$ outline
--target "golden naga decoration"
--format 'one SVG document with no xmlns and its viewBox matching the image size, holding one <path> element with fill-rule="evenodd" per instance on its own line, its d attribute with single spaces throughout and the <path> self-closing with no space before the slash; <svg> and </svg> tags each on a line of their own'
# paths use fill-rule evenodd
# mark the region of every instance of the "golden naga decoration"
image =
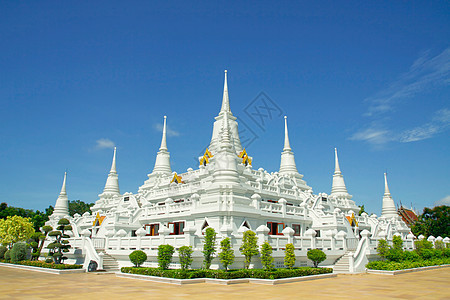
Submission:
<svg viewBox="0 0 450 300">
<path fill-rule="evenodd" d="M 174 182 L 178 184 L 180 183 L 184 184 L 186 182 L 182 181 L 182 177 L 178 175 L 177 174 L 175 171 L 173 178 L 170 183 Z"/>
<path fill-rule="evenodd" d="M 205 166 L 209 163 L 209 159 L 213 156 L 207 147 L 206 150 L 203 156 L 200 161 L 200 165 L 204 165 Z"/>
<path fill-rule="evenodd" d="M 97 212 L 96 218 L 95 219 L 93 223 L 93 226 L 100 226 L 105 218 L 107 217 L 105 216 L 99 216 L 101 215 Z"/>
<path fill-rule="evenodd" d="M 251 165 L 252 164 L 252 160 L 248 155 L 245 149 L 245 147 L 242 152 L 239 154 L 239 158 L 242 158 L 242 163 L 247 166 L 247 165 Z"/>
<path fill-rule="evenodd" d="M 358 223 L 355 217 L 354 213 L 353 212 L 351 218 L 350 216 L 346 216 L 346 218 L 352 227 L 353 226 L 358 226 Z"/>
</svg>

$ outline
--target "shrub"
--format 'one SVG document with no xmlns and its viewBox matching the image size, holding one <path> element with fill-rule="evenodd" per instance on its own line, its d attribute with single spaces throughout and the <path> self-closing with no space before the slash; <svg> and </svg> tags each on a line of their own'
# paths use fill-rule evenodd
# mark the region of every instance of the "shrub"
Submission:
<svg viewBox="0 0 450 300">
<path fill-rule="evenodd" d="M 252 257 L 258 254 L 259 254 L 257 243 L 257 239 L 256 235 L 253 231 L 249 230 L 248 230 L 244 232 L 243 236 L 242 245 L 239 249 L 241 252 L 245 257 L 245 264 L 244 262 L 245 269 L 248 269 L 251 262 Z"/>
<path fill-rule="evenodd" d="M 295 264 L 295 259 L 296 261 L 294 250 L 294 246 L 292 243 L 288 243 L 286 246 L 285 253 L 284 264 L 287 268 L 291 269 Z"/>
<path fill-rule="evenodd" d="M 216 238 L 216 233 L 214 229 L 210 227 L 208 227 L 205 232 L 204 245 L 202 253 L 203 253 L 204 257 L 204 265 L 206 269 L 209 269 L 212 261 L 214 257 L 214 253 L 216 252 L 215 244 Z"/>
<path fill-rule="evenodd" d="M 415 250 L 420 256 L 423 249 L 432 249 L 433 247 L 433 246 L 432 242 L 425 240 L 418 240 L 414 242 L 415 248 Z"/>
<path fill-rule="evenodd" d="M 54 262 L 57 264 L 61 264 L 67 257 L 64 256 L 63 253 L 67 253 L 71 247 L 68 240 L 63 240 L 70 237 L 65 232 L 72 230 L 72 226 L 70 224 L 69 220 L 62 218 L 58 222 L 57 230 L 48 232 L 48 236 L 54 237 L 55 241 L 49 244 L 47 247 L 50 251 L 49 251 L 48 255 L 53 258 Z"/>
<path fill-rule="evenodd" d="M 192 256 L 193 251 L 191 246 L 183 246 L 179 248 L 179 257 L 182 271 L 183 270 L 188 270 L 193 261 Z"/>
<path fill-rule="evenodd" d="M 130 261 L 134 264 L 135 267 L 139 267 L 147 260 L 147 256 L 146 253 L 140 250 L 136 250 L 131 253 L 130 253 L 129 257 Z"/>
<path fill-rule="evenodd" d="M 412 251 L 404 251 L 402 255 L 402 260 L 405 261 L 417 261 L 421 259 L 421 257 L 416 253 L 418 252 Z"/>
<path fill-rule="evenodd" d="M 220 261 L 223 265 L 225 268 L 225 270 L 228 270 L 228 266 L 232 264 L 234 261 L 235 256 L 234 255 L 234 251 L 231 247 L 231 245 L 230 238 L 226 238 L 221 241 L 220 246 L 221 244 L 221 252 L 219 253 L 219 257 Z"/>
<path fill-rule="evenodd" d="M 160 268 L 164 269 L 168 269 L 168 268 L 172 261 L 172 259 L 174 252 L 174 247 L 170 245 L 160 245 L 158 248 L 158 264 Z"/>
<path fill-rule="evenodd" d="M 4 259 L 5 251 L 6 253 L 7 249 L 6 246 L 0 246 L 0 259 Z"/>
<path fill-rule="evenodd" d="M 390 248 L 386 256 L 386 258 L 390 261 L 399 261 L 403 260 L 403 251 L 398 249 Z"/>
<path fill-rule="evenodd" d="M 28 259 L 27 258 L 27 254 L 28 246 L 25 244 L 27 243 L 19 242 L 17 243 L 15 243 L 12 248 L 10 253 L 11 259 L 12 262 L 16 262 L 20 261 Z"/>
<path fill-rule="evenodd" d="M 445 245 L 443 241 L 435 241 L 434 248 L 437 249 L 444 249 L 445 247 Z"/>
<path fill-rule="evenodd" d="M 402 252 L 403 250 L 403 241 L 401 237 L 397 235 L 396 235 L 394 236 L 393 237 L 393 248 L 394 250 Z"/>
<path fill-rule="evenodd" d="M 307 252 L 307 257 L 313 262 L 314 266 L 315 267 L 317 268 L 320 263 L 326 259 L 326 255 L 322 250 L 316 249 L 312 249 Z"/>
<path fill-rule="evenodd" d="M 64 270 L 65 269 L 80 269 L 84 266 L 80 265 L 64 264 L 59 264 L 49 263 L 42 261 L 31 261 L 25 260 L 23 261 L 15 262 L 15 264 L 22 265 L 32 266 L 37 267 L 47 268 Z"/>
<path fill-rule="evenodd" d="M 378 241 L 377 252 L 378 254 L 383 260 L 386 259 L 387 256 L 389 252 L 390 247 L 385 239 L 379 239 Z"/>
<path fill-rule="evenodd" d="M 4 259 L 7 261 L 10 261 L 11 259 L 11 250 L 8 249 L 5 253 L 4 255 Z"/>
<path fill-rule="evenodd" d="M 265 241 L 261 246 L 261 252 L 260 250 L 261 255 L 260 257 L 262 265 L 263 265 L 264 269 L 269 270 L 273 269 L 273 265 L 274 259 L 272 256 L 272 248 L 268 242 L 269 241 Z"/>
<path fill-rule="evenodd" d="M 450 258 L 445 258 L 443 259 L 435 259 L 429 260 L 411 261 L 394 262 L 386 261 L 374 261 L 367 264 L 366 268 L 370 269 L 381 270 L 398 270 L 416 268 L 428 266 L 447 264 L 450 263 Z"/>
</svg>

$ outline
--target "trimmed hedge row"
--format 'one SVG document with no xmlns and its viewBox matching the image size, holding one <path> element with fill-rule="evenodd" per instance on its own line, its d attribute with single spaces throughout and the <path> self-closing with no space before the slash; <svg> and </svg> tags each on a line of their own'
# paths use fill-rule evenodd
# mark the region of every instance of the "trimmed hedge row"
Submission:
<svg viewBox="0 0 450 300">
<path fill-rule="evenodd" d="M 81 265 L 63 264 L 61 264 L 47 263 L 43 261 L 28 261 L 24 260 L 24 261 L 13 262 L 9 261 L 1 260 L 1 262 L 15 264 L 29 266 L 39 267 L 43 268 L 58 269 L 62 270 L 67 269 L 80 269 L 84 266 Z"/>
<path fill-rule="evenodd" d="M 226 270 L 209 270 L 205 269 L 185 270 L 177 269 L 165 270 L 158 268 L 148 268 L 140 267 L 142 268 L 130 267 L 122 267 L 121 272 L 126 273 L 152 276 L 182 279 L 207 278 L 224 279 L 252 278 L 267 279 L 276 279 L 293 277 L 297 277 L 330 273 L 334 270 L 330 268 L 316 268 L 304 267 L 292 269 L 275 269 L 271 270 L 257 269 L 243 269 L 224 271 Z"/>
<path fill-rule="evenodd" d="M 367 264 L 366 266 L 368 269 L 379 270 L 390 270 L 388 271 L 416 268 L 430 266 L 448 264 L 450 264 L 450 258 L 437 258 L 429 260 L 413 261 L 403 261 L 399 262 L 391 261 L 374 261 Z"/>
</svg>

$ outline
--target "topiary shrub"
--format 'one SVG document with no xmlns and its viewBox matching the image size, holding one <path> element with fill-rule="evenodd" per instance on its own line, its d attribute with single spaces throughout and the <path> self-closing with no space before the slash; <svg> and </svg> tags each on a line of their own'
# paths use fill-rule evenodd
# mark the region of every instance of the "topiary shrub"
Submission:
<svg viewBox="0 0 450 300">
<path fill-rule="evenodd" d="M 4 259 L 5 254 L 7 250 L 8 250 L 6 246 L 0 246 L 0 259 Z"/>
<path fill-rule="evenodd" d="M 134 264 L 135 267 L 139 267 L 147 260 L 147 256 L 146 253 L 140 250 L 136 250 L 131 253 L 130 253 L 129 257 L 130 261 Z"/>
<path fill-rule="evenodd" d="M 12 262 L 16 262 L 24 260 L 28 259 L 27 258 L 27 252 L 28 248 L 27 244 L 22 242 L 17 242 L 19 243 L 15 243 L 12 248 L 10 253 L 11 259 Z"/>
<path fill-rule="evenodd" d="M 50 251 L 49 251 L 48 255 L 51 256 L 56 264 L 61 264 L 66 258 L 63 253 L 67 253 L 71 247 L 68 240 L 63 240 L 71 237 L 65 233 L 73 229 L 68 219 L 62 218 L 58 222 L 57 230 L 48 232 L 48 236 L 55 238 L 55 241 L 49 244 L 47 247 Z"/>
<path fill-rule="evenodd" d="M 313 262 L 314 266 L 315 267 L 317 268 L 320 263 L 326 259 L 326 255 L 322 250 L 316 249 L 312 249 L 307 252 L 307 257 Z"/>
<path fill-rule="evenodd" d="M 161 269 L 168 269 L 169 266 L 172 261 L 173 253 L 174 255 L 174 247 L 170 245 L 160 245 L 158 248 L 158 264 Z"/>
<path fill-rule="evenodd" d="M 179 248 L 179 258 L 182 271 L 183 270 L 188 270 L 193 261 L 192 256 L 193 251 L 191 246 L 183 246 Z"/>
<path fill-rule="evenodd" d="M 7 250 L 4 255 L 4 258 L 6 261 L 10 261 L 11 260 L 11 256 L 10 253 L 11 255 L 11 250 Z"/>
<path fill-rule="evenodd" d="M 294 251 L 295 249 L 293 244 L 292 243 L 288 243 L 286 246 L 285 251 L 284 265 L 288 268 L 291 269 L 295 264 L 295 260 L 296 260 Z"/>
<path fill-rule="evenodd" d="M 272 256 L 273 251 L 272 248 L 268 242 L 269 241 L 265 241 L 261 246 L 261 252 L 260 250 L 261 255 L 260 257 L 262 265 L 263 265 L 264 269 L 269 270 L 273 269 L 274 268 L 273 265 L 274 259 Z"/>
<path fill-rule="evenodd" d="M 219 257 L 220 261 L 223 265 L 224 266 L 226 271 L 228 270 L 228 266 L 232 264 L 233 264 L 235 258 L 234 251 L 231 247 L 231 243 L 230 238 L 226 238 L 222 240 L 220 244 L 221 248 L 221 252 L 219 253 Z"/>
<path fill-rule="evenodd" d="M 212 261 L 214 257 L 214 253 L 216 252 L 215 244 L 216 238 L 216 233 L 214 229 L 210 227 L 207 227 L 205 231 L 204 245 L 202 253 L 203 253 L 204 257 L 204 265 L 206 269 L 209 269 Z"/>
<path fill-rule="evenodd" d="M 242 241 L 242 245 L 239 249 L 240 251 L 245 257 L 244 265 L 245 269 L 249 269 L 249 266 L 251 262 L 252 257 L 259 254 L 257 243 L 258 238 L 256 236 L 255 232 L 251 231 L 252 230 L 248 230 L 244 232 Z"/>
</svg>

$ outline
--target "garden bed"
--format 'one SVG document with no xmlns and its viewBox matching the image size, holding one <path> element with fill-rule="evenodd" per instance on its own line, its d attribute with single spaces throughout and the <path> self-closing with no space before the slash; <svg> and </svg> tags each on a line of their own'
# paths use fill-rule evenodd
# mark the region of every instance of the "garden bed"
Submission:
<svg viewBox="0 0 450 300">
<path fill-rule="evenodd" d="M 1 261 L 0 266 L 28 270 L 48 273 L 57 274 L 81 273 L 87 271 L 84 269 L 82 269 L 82 265 L 56 264 L 47 263 L 40 261 L 21 261 L 13 263 L 11 262 L 7 262 Z"/>
<path fill-rule="evenodd" d="M 439 258 L 437 259 L 424 260 L 414 261 L 402 261 L 398 262 L 392 261 L 374 261 L 367 264 L 365 268 L 372 270 L 378 270 L 393 271 L 419 268 L 433 266 L 446 265 L 450 264 L 450 258 Z"/>
<path fill-rule="evenodd" d="M 124 267 L 121 272 L 116 273 L 118 277 L 122 277 L 159 282 L 163 283 L 178 284 L 208 283 L 230 285 L 228 284 L 246 283 L 267 284 L 272 285 L 293 282 L 333 277 L 338 276 L 332 273 L 332 269 L 328 268 L 312 268 L 276 269 L 272 271 L 268 271 L 259 269 L 239 270 L 232 270 L 228 271 L 220 270 L 206 270 L 202 269 L 198 270 L 164 270 L 156 268 L 146 268 Z"/>
<path fill-rule="evenodd" d="M 423 267 L 414 268 L 397 270 L 390 271 L 388 270 L 367 269 L 367 273 L 371 274 L 386 275 L 397 275 L 405 273 L 415 272 L 422 271 L 431 270 L 441 268 L 450 267 L 450 264 L 446 264 L 444 265 L 439 265 Z"/>
</svg>

